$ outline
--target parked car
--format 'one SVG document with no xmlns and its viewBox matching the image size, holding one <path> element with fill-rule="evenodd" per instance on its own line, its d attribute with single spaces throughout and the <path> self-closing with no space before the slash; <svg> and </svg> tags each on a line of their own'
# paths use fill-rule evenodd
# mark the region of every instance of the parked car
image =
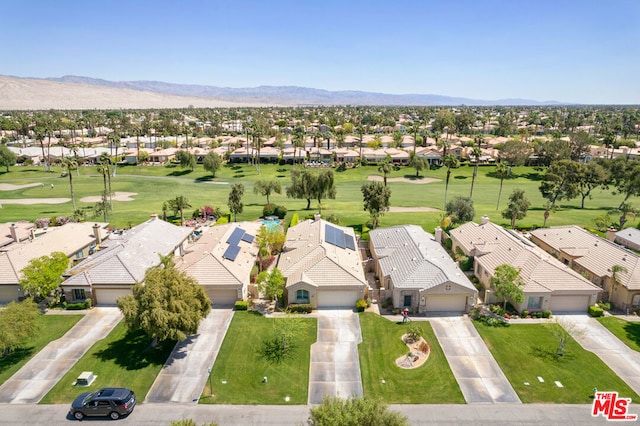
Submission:
<svg viewBox="0 0 640 426">
<path fill-rule="evenodd" d="M 136 405 L 136 398 L 134 392 L 126 388 L 103 388 L 93 392 L 83 393 L 76 398 L 73 402 L 70 409 L 70 413 L 76 420 L 81 420 L 85 417 L 102 416 L 108 416 L 114 420 L 131 413 Z"/>
</svg>

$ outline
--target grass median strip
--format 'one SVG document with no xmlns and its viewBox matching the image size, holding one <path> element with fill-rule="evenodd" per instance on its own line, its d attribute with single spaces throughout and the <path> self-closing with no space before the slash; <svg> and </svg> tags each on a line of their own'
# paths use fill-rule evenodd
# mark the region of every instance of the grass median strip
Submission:
<svg viewBox="0 0 640 426">
<path fill-rule="evenodd" d="M 636 351 L 640 352 L 640 322 L 632 321 L 628 321 L 614 317 L 600 317 L 595 319 L 598 321 L 612 333 L 630 348 Z"/>
<path fill-rule="evenodd" d="M 553 330 L 558 324 L 547 323 L 541 324 L 513 324 L 508 327 L 489 327 L 474 320 L 475 326 L 504 373 L 524 403 L 549 403 L 588 404 L 592 402 L 591 396 L 593 388 L 603 391 L 617 391 L 620 396 L 637 401 L 639 396 L 601 360 L 593 353 L 585 350 L 573 339 L 569 336 L 564 356 L 557 356 L 558 340 Z M 539 381 L 536 377 L 542 377 L 545 381 Z M 555 382 L 560 382 L 562 387 L 557 386 Z"/>
</svg>

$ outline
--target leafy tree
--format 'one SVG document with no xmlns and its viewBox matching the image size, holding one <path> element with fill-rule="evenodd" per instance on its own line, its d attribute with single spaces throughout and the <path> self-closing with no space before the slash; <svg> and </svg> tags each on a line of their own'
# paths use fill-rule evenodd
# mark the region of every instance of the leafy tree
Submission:
<svg viewBox="0 0 640 426">
<path fill-rule="evenodd" d="M 543 181 L 540 185 L 539 189 L 543 196 L 551 202 L 551 206 L 555 207 L 556 201 L 564 199 L 569 200 L 578 196 L 580 192 L 579 184 L 582 177 L 581 168 L 580 164 L 571 160 L 561 160 L 551 164 L 547 170 Z"/>
<path fill-rule="evenodd" d="M 446 207 L 446 201 L 451 172 L 451 168 L 459 168 L 459 162 L 457 157 L 451 154 L 444 155 L 443 163 L 446 168 L 447 166 L 446 180 L 444 198 L 444 204 Z"/>
<path fill-rule="evenodd" d="M 500 147 L 500 152 L 499 157 L 510 166 L 519 166 L 524 165 L 531 154 L 531 149 L 527 143 L 521 141 L 515 140 L 509 140 Z"/>
<path fill-rule="evenodd" d="M 281 194 L 282 190 L 280 182 L 277 180 L 268 180 L 257 180 L 254 184 L 253 191 L 255 194 L 259 194 L 266 197 L 268 205 L 270 202 L 270 195 L 273 193 Z"/>
<path fill-rule="evenodd" d="M 9 167 L 16 165 L 17 156 L 10 150 L 9 150 L 7 146 L 3 144 L 0 144 L 0 167 L 5 167 L 8 174 L 9 170 Z"/>
<path fill-rule="evenodd" d="M 298 317 L 293 317 L 288 315 L 284 318 L 276 318 L 273 323 L 273 331 L 271 335 L 263 340 L 260 353 L 266 360 L 274 363 L 278 363 L 282 362 L 293 355 L 297 347 L 296 342 L 296 337 L 310 324 Z"/>
<path fill-rule="evenodd" d="M 515 188 L 509 198 L 509 203 L 506 209 L 502 213 L 502 217 L 511 220 L 511 225 L 512 229 L 516 229 L 515 228 L 516 221 L 525 217 L 527 213 L 529 207 L 531 203 L 529 201 L 524 195 L 524 191 L 518 188 Z"/>
<path fill-rule="evenodd" d="M 0 310 L 0 355 L 4 357 L 14 350 L 19 348 L 28 343 L 28 339 L 34 337 L 38 331 L 39 327 L 38 319 L 41 314 L 37 306 L 34 301 L 29 298 L 19 303 L 17 302 L 10 302 L 4 309 Z"/>
<path fill-rule="evenodd" d="M 636 209 L 631 206 L 631 205 L 627 203 L 623 203 L 617 210 L 620 214 L 619 221 L 619 229 L 621 230 L 623 229 L 625 224 L 628 220 L 627 217 L 629 216 L 635 219 L 636 213 L 637 213 Z"/>
<path fill-rule="evenodd" d="M 415 152 L 410 152 L 410 156 L 409 160 L 408 167 L 415 168 L 416 172 L 416 178 L 419 177 L 419 173 L 423 170 L 428 168 L 428 164 L 427 160 L 423 158 L 418 156 Z"/>
<path fill-rule="evenodd" d="M 240 183 L 234 183 L 231 188 L 228 200 L 228 206 L 231 212 L 234 216 L 234 222 L 238 221 L 237 220 L 237 214 L 241 214 L 243 211 L 243 207 L 242 198 L 244 194 L 244 185 Z"/>
<path fill-rule="evenodd" d="M 21 277 L 19 283 L 24 292 L 32 296 L 41 296 L 46 297 L 53 293 L 58 287 L 63 280 L 62 275 L 67 269 L 69 262 L 68 256 L 61 252 L 52 252 L 50 256 L 44 256 L 33 259 L 21 270 Z"/>
<path fill-rule="evenodd" d="M 589 153 L 590 145 L 597 145 L 598 143 L 596 139 L 584 131 L 578 131 L 580 132 L 569 134 L 569 144 L 571 151 L 571 159 L 575 161 L 582 160 L 585 154 Z"/>
<path fill-rule="evenodd" d="M 215 179 L 216 172 L 221 168 L 222 163 L 222 159 L 217 153 L 213 152 L 209 152 L 203 159 L 203 166 L 205 170 L 211 173 Z"/>
<path fill-rule="evenodd" d="M 609 178 L 607 170 L 597 162 L 591 161 L 585 164 L 579 162 L 580 178 L 578 182 L 578 191 L 581 196 L 581 208 L 584 209 L 585 198 L 591 199 L 591 193 L 593 189 L 605 185 Z"/>
<path fill-rule="evenodd" d="M 309 426 L 333 426 L 337 425 L 344 426 L 376 425 L 393 426 L 409 426 L 407 417 L 396 411 L 389 410 L 387 405 L 381 401 L 365 398 L 356 398 L 342 399 L 338 397 L 332 397 L 326 396 L 321 404 L 310 408 Z"/>
<path fill-rule="evenodd" d="M 495 172 L 499 176 L 500 180 L 500 184 L 496 209 L 497 210 L 499 209 L 499 205 L 501 196 L 501 192 L 503 187 L 503 182 L 506 176 L 510 174 L 511 169 L 506 163 L 500 162 L 496 164 Z"/>
<path fill-rule="evenodd" d="M 467 222 L 472 220 L 475 215 L 475 211 L 472 199 L 465 197 L 459 196 L 448 202 L 445 208 L 445 212 L 451 219 L 453 223 L 462 223 Z"/>
<path fill-rule="evenodd" d="M 192 154 L 185 150 L 180 150 L 176 152 L 176 158 L 179 162 L 181 168 L 188 168 L 192 171 L 194 170 L 196 163 L 196 157 Z"/>
<path fill-rule="evenodd" d="M 306 209 L 310 209 L 311 200 L 316 199 L 320 205 L 323 198 L 335 199 L 336 191 L 333 172 L 330 170 L 315 173 L 309 170 L 296 168 L 291 170 L 291 175 L 292 181 L 291 186 L 287 187 L 286 191 L 288 198 L 305 199 L 307 203 Z"/>
<path fill-rule="evenodd" d="M 177 196 L 173 199 L 167 200 L 168 206 L 170 209 L 174 211 L 174 214 L 180 213 L 181 225 L 184 226 L 184 210 L 192 207 L 187 197 L 183 196 Z"/>
<path fill-rule="evenodd" d="M 385 212 L 389 211 L 391 192 L 390 188 L 385 186 L 380 182 L 372 181 L 364 184 L 361 188 L 363 195 L 364 210 L 368 212 L 372 221 L 372 228 L 376 228 L 378 225 L 379 219 Z"/>
<path fill-rule="evenodd" d="M 568 141 L 558 138 L 553 138 L 542 143 L 541 150 L 538 154 L 544 165 L 548 166 L 556 161 L 571 159 L 571 147 Z"/>
<path fill-rule="evenodd" d="M 284 292 L 284 288 L 285 280 L 281 272 L 278 268 L 274 268 L 270 271 L 263 271 L 259 273 L 256 279 L 258 290 L 268 298 L 274 300 L 276 305 Z"/>
<path fill-rule="evenodd" d="M 617 193 L 624 194 L 624 197 L 619 206 L 619 209 L 632 196 L 640 196 L 640 162 L 636 161 L 627 161 L 625 158 L 619 157 L 618 158 L 602 163 L 608 170 L 610 174 L 612 183 Z"/>
<path fill-rule="evenodd" d="M 524 302 L 524 293 L 522 288 L 525 284 L 523 279 L 520 276 L 520 269 L 508 264 L 503 264 L 496 267 L 493 275 L 490 281 L 490 285 L 496 297 L 503 299 L 503 309 L 506 309 L 507 300 L 513 303 L 520 303 Z"/>
<path fill-rule="evenodd" d="M 159 265 L 148 270 L 142 283 L 137 283 L 133 289 L 133 295 L 124 296 L 118 299 L 118 306 L 122 312 L 128 328 L 133 330 L 140 329 L 153 339 L 152 346 L 156 346 L 158 342 L 167 340 L 182 341 L 189 335 L 197 333 L 200 322 L 211 310 L 211 302 L 202 287 L 198 285 L 197 281 L 181 271 L 176 270 L 173 263 L 169 262 L 165 265 Z"/>
</svg>

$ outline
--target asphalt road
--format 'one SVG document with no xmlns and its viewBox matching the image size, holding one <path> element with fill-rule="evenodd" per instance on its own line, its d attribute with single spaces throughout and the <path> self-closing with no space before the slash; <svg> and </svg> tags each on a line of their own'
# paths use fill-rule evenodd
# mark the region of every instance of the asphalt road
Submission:
<svg viewBox="0 0 640 426">
<path fill-rule="evenodd" d="M 559 426 L 598 425 L 611 424 L 602 417 L 591 417 L 591 405 L 519 404 L 472 404 L 470 405 L 391 405 L 391 409 L 401 412 L 407 416 L 411 425 L 486 425 L 497 426 L 530 425 Z M 169 425 L 173 420 L 192 419 L 199 425 L 214 421 L 220 426 L 233 425 L 303 425 L 308 421 L 309 406 L 248 406 L 206 405 L 175 403 L 165 404 L 140 404 L 129 417 L 114 421 L 107 419 L 86 419 L 82 422 L 92 425 Z M 0 404 L 0 425 L 70 425 L 80 423 L 67 416 L 70 405 Z M 640 414 L 640 405 L 632 405 L 628 411 L 632 414 Z M 627 422 L 616 422 L 621 425 Z"/>
</svg>

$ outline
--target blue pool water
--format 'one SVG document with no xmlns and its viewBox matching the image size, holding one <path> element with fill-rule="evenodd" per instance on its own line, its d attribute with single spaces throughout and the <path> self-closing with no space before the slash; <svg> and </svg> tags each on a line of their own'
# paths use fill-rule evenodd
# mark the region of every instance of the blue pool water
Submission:
<svg viewBox="0 0 640 426">
<path fill-rule="evenodd" d="M 279 230 L 281 221 L 277 216 L 268 216 L 263 219 L 262 220 L 263 225 L 264 225 L 268 232 L 274 232 Z"/>
</svg>

